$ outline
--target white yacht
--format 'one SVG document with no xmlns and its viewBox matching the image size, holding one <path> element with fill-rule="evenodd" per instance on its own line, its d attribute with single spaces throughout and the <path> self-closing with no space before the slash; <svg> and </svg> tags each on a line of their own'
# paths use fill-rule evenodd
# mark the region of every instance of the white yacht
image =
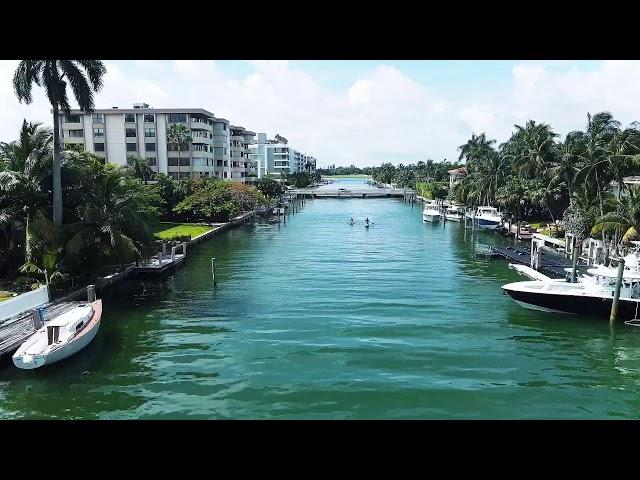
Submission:
<svg viewBox="0 0 640 480">
<path fill-rule="evenodd" d="M 477 208 L 476 213 L 474 219 L 479 228 L 486 229 L 494 230 L 500 227 L 502 223 L 502 218 L 497 209 L 493 207 L 489 206 L 481 206 Z"/>
<path fill-rule="evenodd" d="M 550 312 L 556 312 L 609 318 L 614 295 L 618 269 L 599 265 L 590 269 L 574 283 L 570 283 L 563 279 L 556 279 L 527 281 L 510 283 L 502 286 L 502 290 L 525 308 Z M 625 267 L 618 305 L 618 314 L 621 319 L 626 320 L 637 318 L 640 301 L 640 272 L 637 253 L 633 253 L 625 257 Z"/>
<path fill-rule="evenodd" d="M 434 201 L 428 201 L 425 205 L 422 213 L 423 221 L 432 222 L 439 222 L 440 218 L 440 213 Z"/>
<path fill-rule="evenodd" d="M 451 205 L 445 210 L 444 216 L 447 221 L 458 222 L 462 220 L 463 213 L 463 209 L 460 207 L 455 205 Z"/>
</svg>

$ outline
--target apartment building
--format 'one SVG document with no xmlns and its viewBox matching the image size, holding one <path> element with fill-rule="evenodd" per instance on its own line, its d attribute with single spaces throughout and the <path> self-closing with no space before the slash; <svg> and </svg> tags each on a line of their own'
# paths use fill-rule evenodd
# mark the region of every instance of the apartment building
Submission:
<svg viewBox="0 0 640 480">
<path fill-rule="evenodd" d="M 275 143 L 267 139 L 266 133 L 257 133 L 257 142 L 250 147 L 250 157 L 254 163 L 258 179 L 268 174 L 278 177 L 284 172 L 290 173 L 305 172 L 315 172 L 317 160 L 312 156 L 307 155 L 296 150 L 286 143 Z"/>
<path fill-rule="evenodd" d="M 90 114 L 74 109 L 68 114 L 60 113 L 60 139 L 66 144 L 81 144 L 85 150 L 104 158 L 113 164 L 126 165 L 129 154 L 145 158 L 153 171 L 167 174 L 175 178 L 190 176 L 210 176 L 244 183 L 255 177 L 256 173 L 252 163 L 249 159 L 249 146 L 254 143 L 254 133 L 238 126 L 231 126 L 228 120 L 216 117 L 213 113 L 203 109 L 168 109 L 150 108 L 147 103 L 134 104 L 133 109 L 98 109 Z M 189 145 L 181 147 L 179 153 L 177 146 L 167 141 L 167 132 L 171 125 L 181 123 L 186 126 L 192 139 Z"/>
</svg>

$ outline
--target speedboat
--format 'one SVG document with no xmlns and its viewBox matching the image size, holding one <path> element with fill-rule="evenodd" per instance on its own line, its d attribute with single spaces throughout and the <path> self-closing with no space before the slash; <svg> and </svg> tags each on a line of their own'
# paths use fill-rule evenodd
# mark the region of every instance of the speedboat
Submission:
<svg viewBox="0 0 640 480">
<path fill-rule="evenodd" d="M 609 318 L 615 291 L 617 276 L 617 269 L 600 265 L 590 269 L 573 284 L 563 279 L 555 279 L 514 282 L 502 286 L 502 290 L 524 308 L 548 312 L 555 312 Z M 637 317 L 640 300 L 640 272 L 636 264 L 632 264 L 630 268 L 624 268 L 618 307 L 618 313 L 621 319 L 629 320 Z"/>
<path fill-rule="evenodd" d="M 48 322 L 18 348 L 12 358 L 16 367 L 23 369 L 34 369 L 57 362 L 74 354 L 86 347 L 93 340 L 99 329 L 102 310 L 102 301 L 99 299 L 91 303 L 79 305 Z"/>
<path fill-rule="evenodd" d="M 432 222 L 439 222 L 440 218 L 440 211 L 436 207 L 435 203 L 429 201 L 425 206 L 422 213 L 423 221 Z"/>
<path fill-rule="evenodd" d="M 452 205 L 451 206 L 447 208 L 444 214 L 444 217 L 447 221 L 460 222 L 462 218 L 462 210 L 459 206 Z"/>
<path fill-rule="evenodd" d="M 502 222 L 502 218 L 497 209 L 493 207 L 489 206 L 481 206 L 476 209 L 475 221 L 479 228 L 484 229 L 494 230 L 500 227 Z"/>
</svg>

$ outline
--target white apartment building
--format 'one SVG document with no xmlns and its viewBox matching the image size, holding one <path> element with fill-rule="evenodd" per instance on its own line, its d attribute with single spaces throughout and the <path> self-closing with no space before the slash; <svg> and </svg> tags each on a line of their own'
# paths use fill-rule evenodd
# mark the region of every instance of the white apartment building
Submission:
<svg viewBox="0 0 640 480">
<path fill-rule="evenodd" d="M 74 109 L 68 114 L 60 113 L 60 139 L 66 144 L 80 144 L 86 150 L 115 164 L 126 165 L 128 154 L 145 158 L 153 171 L 170 175 L 174 178 L 190 176 L 210 176 L 237 182 L 251 181 L 256 175 L 255 167 L 249 158 L 249 146 L 253 144 L 255 133 L 238 126 L 231 126 L 228 120 L 216 117 L 205 109 L 156 109 L 143 104 L 134 104 L 133 109 L 98 109 L 90 114 Z M 179 166 L 177 146 L 167 142 L 168 127 L 177 123 L 185 124 L 193 141 L 187 146 L 181 147 Z"/>
<path fill-rule="evenodd" d="M 252 145 L 250 151 L 250 157 L 256 166 L 258 179 L 268 174 L 278 177 L 284 172 L 290 173 L 307 172 L 311 173 L 315 171 L 317 162 L 314 157 L 300 152 L 292 148 L 289 144 L 281 143 L 271 143 L 267 138 L 266 133 L 257 133 L 257 142 Z"/>
</svg>

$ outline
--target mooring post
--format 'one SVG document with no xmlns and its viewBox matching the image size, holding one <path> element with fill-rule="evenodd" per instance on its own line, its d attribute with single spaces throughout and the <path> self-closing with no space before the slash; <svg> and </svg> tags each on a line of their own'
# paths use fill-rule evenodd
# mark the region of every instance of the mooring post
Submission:
<svg viewBox="0 0 640 480">
<path fill-rule="evenodd" d="M 211 266 L 212 276 L 214 287 L 217 285 L 216 276 L 216 264 L 215 257 L 212 257 L 211 260 Z"/>
<path fill-rule="evenodd" d="M 577 245 L 574 244 L 572 250 L 572 268 L 571 279 L 571 283 L 575 283 L 576 281 L 576 272 L 578 257 L 578 252 Z"/>
<path fill-rule="evenodd" d="M 96 300 L 96 296 L 95 285 L 88 285 L 87 288 L 87 299 L 90 303 L 95 301 Z"/>
<path fill-rule="evenodd" d="M 40 308 L 33 310 L 33 318 L 32 316 L 33 321 L 34 329 L 37 330 L 41 328 L 43 323 L 41 308 Z"/>
<path fill-rule="evenodd" d="M 610 323 L 612 323 L 616 320 L 619 300 L 620 292 L 621 288 L 625 262 L 621 257 L 618 267 L 616 283 L 615 288 L 613 301 L 611 309 L 610 319 Z"/>
</svg>

